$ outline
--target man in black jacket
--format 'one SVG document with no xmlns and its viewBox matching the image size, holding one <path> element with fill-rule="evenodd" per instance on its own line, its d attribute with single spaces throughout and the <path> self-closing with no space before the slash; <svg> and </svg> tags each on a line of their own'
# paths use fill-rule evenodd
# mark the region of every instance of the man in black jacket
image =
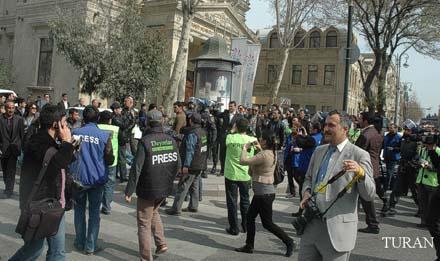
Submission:
<svg viewBox="0 0 440 261">
<path fill-rule="evenodd" d="M 137 214 L 139 245 L 139 250 L 141 259 L 151 261 L 153 260 L 151 248 L 151 232 L 153 230 L 156 248 L 156 254 L 160 254 L 166 252 L 168 248 L 165 240 L 162 222 L 158 210 L 161 204 L 172 190 L 174 178 L 180 167 L 180 159 L 177 144 L 173 137 L 164 133 L 162 126 L 163 118 L 162 113 L 156 110 L 152 110 L 147 113 L 147 123 L 149 127 L 145 132 L 145 135 L 139 143 L 134 163 L 135 165 L 131 168 L 129 181 L 125 190 L 125 199 L 129 204 L 131 201 L 131 197 L 135 190 L 138 197 L 137 202 Z"/>
<path fill-rule="evenodd" d="M 4 195 L 8 198 L 12 197 L 15 182 L 16 168 L 17 160 L 21 153 L 23 144 L 22 142 L 24 138 L 24 121 L 22 117 L 14 114 L 15 110 L 15 106 L 13 101 L 9 100 L 5 102 L 5 108 L 6 112 L 2 115 L 0 115 L 0 151 L 1 165 L 3 173 L 3 178 L 5 185 Z"/>
<path fill-rule="evenodd" d="M 65 111 L 60 110 L 59 106 L 47 105 L 42 110 L 39 117 L 40 127 L 37 133 L 30 138 L 29 143 L 25 150 L 20 183 L 20 208 L 23 210 L 42 167 L 45 155 L 49 148 L 56 148 L 57 151 L 49 162 L 46 172 L 36 193 L 32 200 L 40 200 L 44 198 L 54 198 L 58 199 L 63 207 L 69 202 L 69 196 L 67 192 L 68 184 L 66 184 L 67 177 L 65 171 L 72 160 L 74 147 L 71 143 L 72 141 L 71 134 L 66 122 Z M 24 246 L 18 250 L 10 260 L 37 260 L 44 247 L 44 243 L 47 239 L 48 245 L 47 260 L 65 260 L 65 218 L 63 217 L 58 228 L 57 234 L 51 237 L 25 242 Z M 57 140 L 62 143 L 58 145 Z"/>
<path fill-rule="evenodd" d="M 181 147 L 181 152 L 183 164 L 182 174 L 183 175 L 179 183 L 175 199 L 172 207 L 165 212 L 170 215 L 180 215 L 181 208 L 186 195 L 190 191 L 190 202 L 187 208 L 182 211 L 187 212 L 197 212 L 199 200 L 199 182 L 201 171 L 206 169 L 207 148 L 207 135 L 205 130 L 201 127 L 202 119 L 200 114 L 195 112 L 191 114 L 189 121 L 190 127 L 187 128 Z"/>
<path fill-rule="evenodd" d="M 111 105 L 113 112 L 112 124 L 119 127 L 119 134 L 118 139 L 119 145 L 118 152 L 117 175 L 122 183 L 127 181 L 127 169 L 126 165 L 127 163 L 126 152 L 127 148 L 126 145 L 129 140 L 129 136 L 131 133 L 131 129 L 132 123 L 129 118 L 125 117 L 122 113 L 122 109 L 121 105 L 117 102 L 116 102 Z"/>
</svg>

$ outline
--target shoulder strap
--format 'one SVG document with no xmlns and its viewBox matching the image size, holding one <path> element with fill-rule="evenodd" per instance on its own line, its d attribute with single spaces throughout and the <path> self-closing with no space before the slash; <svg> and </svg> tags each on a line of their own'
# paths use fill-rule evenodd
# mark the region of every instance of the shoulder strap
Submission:
<svg viewBox="0 0 440 261">
<path fill-rule="evenodd" d="M 35 182 L 31 192 L 27 201 L 27 205 L 29 205 L 38 189 L 45 174 L 50 161 L 55 154 L 56 154 L 57 150 L 55 147 L 50 147 L 46 152 L 43 161 L 43 165 Z"/>
</svg>

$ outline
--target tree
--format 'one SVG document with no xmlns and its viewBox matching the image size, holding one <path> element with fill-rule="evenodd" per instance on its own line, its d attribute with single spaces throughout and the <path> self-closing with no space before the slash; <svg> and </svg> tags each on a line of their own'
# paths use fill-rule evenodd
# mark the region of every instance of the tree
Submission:
<svg viewBox="0 0 440 261">
<path fill-rule="evenodd" d="M 386 76 L 394 55 L 399 50 L 404 52 L 412 48 L 421 53 L 436 58 L 440 58 L 440 31 L 438 13 L 439 15 L 440 3 L 436 0 L 372 0 L 368 1 L 360 0 L 352 0 L 354 7 L 354 26 L 357 30 L 366 40 L 374 55 L 374 64 L 368 71 L 363 79 L 363 86 L 369 110 L 384 114 L 385 90 Z M 322 13 L 325 14 L 326 21 L 332 23 L 340 23 L 345 24 L 345 13 L 347 0 L 327 0 Z M 378 82 L 377 99 L 373 96 L 372 86 L 376 77 Z"/>
<path fill-rule="evenodd" d="M 105 97 L 118 99 L 129 94 L 139 100 L 154 96 L 160 88 L 160 80 L 167 63 L 165 59 L 165 39 L 162 32 L 147 28 L 142 22 L 141 9 L 141 3 L 134 0 L 123 1 L 120 11 L 113 19 L 111 7 L 102 11 L 103 15 L 95 13 L 91 21 L 80 15 L 71 15 L 76 12 L 59 12 L 58 18 L 50 23 L 51 31 L 59 52 L 64 55 L 71 64 L 81 72 L 80 81 L 82 87 L 82 91 L 89 94 L 98 93 Z"/>
<path fill-rule="evenodd" d="M 189 47 L 189 42 L 190 34 L 192 27 L 192 23 L 198 7 L 202 0 L 179 0 L 180 6 L 182 12 L 182 16 L 181 18 L 182 22 L 180 38 L 176 56 L 172 70 L 170 79 L 163 94 L 163 104 L 167 113 L 171 112 L 171 109 L 178 93 L 181 93 L 178 98 L 180 99 L 184 98 L 184 92 L 185 84 L 181 81 L 185 81 L 186 73 L 187 60 Z M 184 90 L 178 90 L 180 85 L 180 89 Z"/>
<path fill-rule="evenodd" d="M 405 117 L 406 119 L 410 119 L 416 122 L 418 122 L 423 118 L 424 114 L 424 112 L 416 93 L 414 91 L 407 100 L 405 106 Z"/>
<path fill-rule="evenodd" d="M 6 63 L 3 59 L 0 59 L 0 88 L 3 88 L 7 89 L 11 88 L 12 82 L 12 70 L 10 65 Z"/>
<path fill-rule="evenodd" d="M 290 49 L 298 46 L 305 38 L 305 33 L 301 39 L 296 38 L 304 25 L 312 23 L 311 18 L 313 18 L 313 13 L 316 9 L 316 5 L 321 1 L 318 0 L 270 0 L 276 17 L 276 33 L 280 43 L 280 49 L 279 51 L 281 64 L 277 66 L 277 78 L 272 89 L 271 102 L 274 104 L 277 98 L 289 56 Z"/>
</svg>

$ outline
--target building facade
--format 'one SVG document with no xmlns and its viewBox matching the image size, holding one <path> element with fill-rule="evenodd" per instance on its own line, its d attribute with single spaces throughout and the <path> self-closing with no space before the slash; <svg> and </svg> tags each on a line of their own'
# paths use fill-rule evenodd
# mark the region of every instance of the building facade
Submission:
<svg viewBox="0 0 440 261">
<path fill-rule="evenodd" d="M 119 8 L 116 1 L 83 1 L 66 0 L 62 1 L 44 0 L 0 0 L 0 59 L 12 67 L 14 82 L 12 88 L 21 96 L 26 97 L 30 95 L 34 97 L 48 92 L 55 100 L 60 99 L 62 93 L 67 93 L 72 102 L 81 96 L 79 82 L 79 72 L 61 55 L 56 52 L 56 45 L 49 36 L 49 21 L 55 18 L 57 8 L 81 8 L 84 12 L 84 19 L 89 16 L 95 16 L 110 8 Z M 256 36 L 245 24 L 245 16 L 249 8 L 249 0 L 226 0 L 222 1 L 210 0 L 204 0 L 200 5 L 193 23 L 190 40 L 188 60 L 198 56 L 204 42 L 210 37 L 217 35 L 223 36 L 230 45 L 232 37 L 246 37 L 251 41 L 256 41 Z M 171 61 L 176 56 L 182 24 L 182 13 L 178 0 L 144 0 L 142 12 L 146 26 L 163 30 L 166 32 L 169 43 L 168 56 Z M 194 66 L 189 61 L 186 85 L 188 95 L 192 94 L 194 75 Z"/>
<path fill-rule="evenodd" d="M 296 48 L 291 49 L 288 61 L 281 84 L 278 97 L 284 97 L 290 99 L 292 107 L 297 109 L 302 108 L 308 109 L 312 113 L 318 111 L 329 111 L 335 109 L 341 110 L 343 105 L 343 94 L 345 61 L 346 31 L 333 27 L 324 29 L 314 28 L 308 31 L 299 31 L 295 41 Z M 271 94 L 272 89 L 278 76 L 278 67 L 280 63 L 281 52 L 276 30 L 262 30 L 259 36 L 262 46 L 254 89 L 255 103 L 266 104 Z M 358 65 L 354 64 L 351 69 L 348 112 L 355 115 L 363 108 L 361 82 Z"/>
</svg>

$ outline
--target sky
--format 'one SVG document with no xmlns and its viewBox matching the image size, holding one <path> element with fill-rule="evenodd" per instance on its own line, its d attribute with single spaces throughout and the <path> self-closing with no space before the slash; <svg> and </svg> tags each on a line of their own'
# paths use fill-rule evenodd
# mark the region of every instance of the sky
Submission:
<svg viewBox="0 0 440 261">
<path fill-rule="evenodd" d="M 408 68 L 402 68 L 401 77 L 402 82 L 411 82 L 413 91 L 415 91 L 420 102 L 423 108 L 431 108 L 431 110 L 425 110 L 425 113 L 437 113 L 440 103 L 440 62 L 428 57 L 419 54 L 413 50 L 407 52 L 409 56 L 408 64 Z M 275 21 L 267 0 L 251 0 L 251 8 L 246 17 L 248 27 L 255 31 L 259 29 L 269 28 L 274 25 Z M 360 47 L 362 51 L 368 51 L 367 45 L 361 40 Z"/>
</svg>

